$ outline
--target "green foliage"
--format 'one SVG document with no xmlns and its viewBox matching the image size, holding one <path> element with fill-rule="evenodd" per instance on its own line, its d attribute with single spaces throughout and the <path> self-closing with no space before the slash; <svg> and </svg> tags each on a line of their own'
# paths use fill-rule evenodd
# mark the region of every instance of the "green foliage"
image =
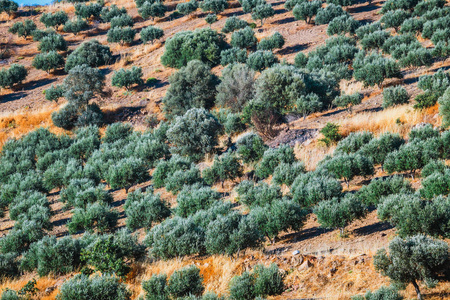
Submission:
<svg viewBox="0 0 450 300">
<path fill-rule="evenodd" d="M 297 176 L 301 174 L 306 172 L 306 170 L 305 166 L 303 162 L 298 162 L 290 163 L 292 164 L 282 162 L 275 168 L 273 174 L 272 181 L 277 184 L 280 185 L 284 184 L 288 186 L 292 185 L 292 184 Z"/>
<path fill-rule="evenodd" d="M 392 286 L 387 287 L 383 286 L 380 288 L 371 293 L 370 289 L 364 296 L 354 296 L 353 295 L 352 300 L 376 300 L 380 299 L 391 300 L 403 300 L 403 297 L 398 293 L 398 289 L 396 287 Z"/>
<path fill-rule="evenodd" d="M 220 129 L 220 125 L 215 117 L 206 110 L 202 108 L 191 108 L 183 116 L 177 117 L 171 125 L 167 132 L 167 136 L 172 145 L 171 151 L 178 154 L 191 157 L 196 160 L 201 159 L 205 154 L 213 151 L 218 142 L 217 137 Z"/>
<path fill-rule="evenodd" d="M 372 139 L 371 141 L 361 147 L 360 152 L 363 155 L 371 159 L 374 164 L 383 164 L 388 154 L 398 149 L 402 145 L 406 142 L 397 134 L 392 134 L 388 132 L 381 135 L 380 137 Z"/>
<path fill-rule="evenodd" d="M 348 154 L 344 153 L 340 154 L 326 160 L 319 166 L 325 168 L 330 172 L 336 175 L 337 178 L 343 178 L 347 184 L 348 187 L 350 181 L 356 176 L 362 176 L 366 177 L 374 174 L 374 170 L 373 165 L 371 160 L 366 157 L 359 154 L 354 154 L 352 153 Z"/>
<path fill-rule="evenodd" d="M 174 272 L 170 277 L 168 281 L 167 289 L 170 295 L 175 298 L 178 298 L 190 295 L 196 295 L 198 296 L 202 294 L 204 290 L 203 284 L 203 279 L 200 273 L 200 269 L 194 265 L 190 265 Z"/>
<path fill-rule="evenodd" d="M 65 24 L 68 20 L 68 16 L 64 11 L 60 10 L 61 11 L 57 11 L 54 13 L 45 13 L 40 17 L 40 21 L 47 27 L 57 27 L 57 26 Z"/>
<path fill-rule="evenodd" d="M 105 190 L 103 185 L 96 186 L 94 181 L 92 179 L 82 178 L 83 179 L 72 178 L 67 186 L 61 190 L 61 201 L 65 203 L 66 207 L 77 207 L 84 208 L 87 204 L 97 202 L 102 202 L 107 204 L 112 202 L 112 196 Z"/>
<path fill-rule="evenodd" d="M 248 23 L 244 20 L 237 18 L 239 17 L 233 16 L 228 18 L 227 18 L 225 22 L 223 29 L 222 27 L 222 32 L 225 33 L 230 33 L 240 29 L 242 29 L 248 26 Z"/>
<path fill-rule="evenodd" d="M 160 17 L 158 18 L 164 17 L 166 10 L 167 12 L 167 7 L 160 2 L 161 1 L 156 1 L 152 3 L 149 1 L 145 1 L 143 5 L 138 9 L 138 11 L 142 18 L 147 19 L 150 17 L 152 19 L 156 17 Z"/>
<path fill-rule="evenodd" d="M 120 87 L 124 87 L 128 90 L 133 84 L 140 85 L 144 84 L 144 81 L 142 79 L 142 69 L 139 67 L 133 66 L 130 70 L 120 69 L 119 71 L 115 71 L 113 76 L 112 79 L 112 85 L 115 86 Z"/>
<path fill-rule="evenodd" d="M 314 0 L 312 1 L 303 1 L 300 3 L 296 4 L 293 8 L 293 14 L 296 20 L 304 20 L 307 22 L 306 23 L 310 24 L 312 19 L 317 13 L 321 7 L 322 6 L 322 2 L 318 0 Z"/>
<path fill-rule="evenodd" d="M 401 26 L 403 22 L 411 16 L 410 13 L 404 10 L 400 9 L 396 10 L 393 10 L 385 13 L 380 20 L 380 22 L 385 25 L 383 26 L 386 28 L 393 28 L 397 31 L 400 26 Z"/>
<path fill-rule="evenodd" d="M 38 50 L 42 52 L 59 51 L 66 51 L 67 49 L 67 43 L 64 39 L 62 35 L 56 34 L 52 34 L 44 37 L 39 41 Z"/>
<path fill-rule="evenodd" d="M 269 50 L 278 49 L 282 48 L 285 42 L 284 38 L 280 33 L 276 32 L 273 35 L 262 39 L 258 44 L 257 49 L 260 50 Z"/>
<path fill-rule="evenodd" d="M 5 12 L 10 16 L 17 12 L 19 5 L 15 2 L 11 0 L 1 0 L 0 3 L 0 14 L 1 12 Z"/>
<path fill-rule="evenodd" d="M 221 57 L 220 63 L 223 67 L 229 64 L 238 63 L 246 63 L 247 59 L 247 51 L 246 49 L 234 48 L 229 48 L 231 49 L 223 50 L 220 55 Z"/>
<path fill-rule="evenodd" d="M 357 197 L 366 205 L 375 205 L 379 204 L 384 197 L 394 194 L 412 194 L 414 190 L 411 185 L 410 182 L 404 179 L 400 176 L 391 176 L 393 177 L 381 178 L 375 178 L 371 180 L 370 184 L 363 186 L 357 193 Z"/>
<path fill-rule="evenodd" d="M 165 47 L 165 51 L 161 59 L 162 64 L 166 66 L 180 68 L 187 65 L 190 60 L 199 60 L 211 66 L 218 64 L 220 59 L 220 53 L 225 45 L 224 36 L 208 28 L 203 28 L 192 31 L 184 31 L 177 33 L 166 41 Z"/>
<path fill-rule="evenodd" d="M 74 50 L 67 58 L 65 68 L 66 72 L 79 65 L 86 64 L 91 67 L 96 67 L 108 64 L 112 58 L 112 54 L 108 46 L 104 46 L 100 44 L 97 40 L 90 40 L 83 43 Z"/>
<path fill-rule="evenodd" d="M 305 207 L 310 207 L 323 200 L 330 200 L 334 197 L 339 197 L 342 191 L 342 187 L 339 181 L 328 173 L 321 170 L 302 174 L 297 177 L 291 187 L 291 192 L 293 200 Z"/>
<path fill-rule="evenodd" d="M 385 108 L 393 106 L 400 105 L 408 103 L 409 99 L 409 95 L 405 88 L 401 86 L 394 86 L 396 87 L 391 87 L 384 89 L 383 94 L 383 108 Z"/>
<path fill-rule="evenodd" d="M 163 187 L 166 183 L 166 179 L 172 176 L 176 171 L 181 170 L 185 171 L 191 167 L 191 160 L 188 158 L 182 157 L 178 155 L 174 155 L 167 161 L 163 160 L 158 163 L 155 170 L 152 175 L 153 179 L 153 184 L 155 188 L 159 188 Z"/>
<path fill-rule="evenodd" d="M 210 24 L 210 25 L 218 21 L 217 15 L 215 14 L 208 14 L 205 18 L 206 23 Z"/>
<path fill-rule="evenodd" d="M 190 0 L 189 2 L 185 2 L 177 4 L 176 8 L 178 12 L 182 14 L 183 15 L 188 15 L 197 10 L 198 6 L 198 2 L 195 0 Z"/>
<path fill-rule="evenodd" d="M 339 132 L 339 125 L 332 123 L 328 122 L 320 131 L 320 132 L 324 137 L 324 138 L 320 140 L 322 141 L 327 145 L 338 142 L 342 137 L 340 133 Z"/>
<path fill-rule="evenodd" d="M 131 16 L 127 14 L 121 14 L 110 19 L 110 28 L 121 27 L 133 27 L 134 23 L 134 22 Z"/>
<path fill-rule="evenodd" d="M 17 292 L 13 290 L 7 288 L 2 292 L 1 296 L 1 300 L 21 300 L 17 294 Z"/>
<path fill-rule="evenodd" d="M 423 26 L 425 22 L 422 18 L 418 18 L 412 17 L 403 21 L 400 28 L 400 33 L 403 34 L 408 34 L 418 35 L 423 30 Z"/>
<path fill-rule="evenodd" d="M 287 9 L 286 10 L 292 11 L 294 7 L 298 4 L 300 4 L 307 1 L 303 0 L 287 0 L 286 2 L 285 0 L 285 5 L 283 6 Z"/>
<path fill-rule="evenodd" d="M 268 68 L 277 63 L 278 63 L 278 59 L 271 51 L 259 50 L 258 51 L 251 53 L 248 57 L 246 62 L 249 67 L 254 70 L 260 72 Z"/>
<path fill-rule="evenodd" d="M 140 33 L 141 40 L 145 43 L 147 43 L 149 40 L 152 44 L 155 40 L 159 39 L 164 36 L 164 32 L 161 28 L 152 26 L 148 26 L 148 27 L 143 28 Z"/>
<path fill-rule="evenodd" d="M 25 81 L 26 75 L 27 77 L 28 72 L 24 66 L 19 64 L 12 64 L 8 69 L 4 68 L 3 67 L 0 71 L 0 87 L 5 88 L 13 88 L 14 85 L 21 84 L 24 79 Z"/>
<path fill-rule="evenodd" d="M 17 253 L 11 252 L 10 253 L 0 254 L 0 267 L 1 277 L 3 278 L 10 277 L 15 277 L 19 275 L 18 261 L 18 257 Z M 4 298 L 2 293 L 2 299 Z"/>
<path fill-rule="evenodd" d="M 239 1 L 243 9 L 244 13 L 251 13 L 252 11 L 257 5 L 263 4 L 267 3 L 263 0 L 241 0 Z"/>
<path fill-rule="evenodd" d="M 118 216 L 118 212 L 110 209 L 110 207 L 102 202 L 96 202 L 91 204 L 87 204 L 85 209 L 81 208 L 75 208 L 73 211 L 73 215 L 71 219 L 67 224 L 68 229 L 71 234 L 75 233 L 82 230 L 87 230 L 92 231 L 96 228 L 100 232 L 104 232 L 108 230 L 114 230 L 117 220 Z"/>
<path fill-rule="evenodd" d="M 102 10 L 102 6 L 100 3 L 96 3 L 88 4 L 89 5 L 79 3 L 75 5 L 75 15 L 83 19 L 98 19 L 100 16 Z"/>
<path fill-rule="evenodd" d="M 17 34 L 18 37 L 22 37 L 27 38 L 27 37 L 32 35 L 33 31 L 37 28 L 35 23 L 31 20 L 28 19 L 23 22 L 17 22 L 12 25 L 8 30 L 8 32 L 15 34 Z"/>
<path fill-rule="evenodd" d="M 53 29 L 49 29 L 43 30 L 35 29 L 37 30 L 32 31 L 33 41 L 39 41 L 44 37 L 48 35 L 55 34 L 55 31 Z"/>
<path fill-rule="evenodd" d="M 338 107 L 343 107 L 348 109 L 351 111 L 352 106 L 356 105 L 361 103 L 363 96 L 363 95 L 359 93 L 355 93 L 350 95 L 343 94 L 333 100 L 333 104 L 337 106 Z"/>
<path fill-rule="evenodd" d="M 450 207 L 450 202 L 448 198 L 440 197 L 436 197 L 431 201 L 425 200 L 421 200 L 418 195 L 404 194 L 399 194 L 386 197 L 377 207 L 378 218 L 383 221 L 388 221 L 397 228 L 397 233 L 401 236 L 409 236 L 417 234 L 424 234 L 436 237 L 442 237 L 447 238 L 449 235 L 449 225 L 450 218 L 448 214 Z M 427 178 L 439 180 L 433 184 L 435 188 L 439 188 L 438 184 L 442 182 L 443 181 L 434 174 Z M 433 192 L 432 187 L 426 187 L 419 192 L 428 196 L 426 192 L 422 193 L 425 188 L 427 192 Z M 448 172 L 446 172 L 446 179 L 448 182 Z"/>
<path fill-rule="evenodd" d="M 273 173 L 276 167 L 281 163 L 292 163 L 296 161 L 295 155 L 293 149 L 288 145 L 280 145 L 279 148 L 273 149 L 275 148 L 270 148 L 264 152 L 262 159 L 256 168 L 256 175 L 261 178 L 266 178 Z"/>
<path fill-rule="evenodd" d="M 380 249 L 374 257 L 374 267 L 384 275 L 389 277 L 394 282 L 406 284 L 413 283 L 420 300 L 421 296 L 417 281 L 423 281 L 428 286 L 433 286 L 437 284 L 439 274 L 445 267 L 448 263 L 448 245 L 445 241 L 434 240 L 422 235 L 417 235 L 404 240 L 398 237 L 391 241 L 389 247 L 389 256 L 384 249 Z"/>
<path fill-rule="evenodd" d="M 320 202 L 315 206 L 314 211 L 321 226 L 327 228 L 338 229 L 339 227 L 341 236 L 344 236 L 344 231 L 345 227 L 352 223 L 352 222 L 365 216 L 367 212 L 366 207 L 353 196 L 346 195 L 346 196 L 340 199 L 333 198 L 335 199 Z"/>
<path fill-rule="evenodd" d="M 219 200 L 221 196 L 218 192 L 209 187 L 198 184 L 190 185 L 191 186 L 185 185 L 177 196 L 177 201 L 176 214 L 181 217 L 187 217 L 196 213 L 198 210 L 207 209 Z"/>
<path fill-rule="evenodd" d="M 112 19 L 117 16 L 123 15 L 127 13 L 127 11 L 124 7 L 120 8 L 116 7 L 118 6 L 114 4 L 108 7 L 103 7 L 100 15 L 103 22 L 111 22 Z"/>
<path fill-rule="evenodd" d="M 372 141 L 373 137 L 373 134 L 367 131 L 363 131 L 361 132 L 354 132 L 350 133 L 347 137 L 339 141 L 335 150 L 335 154 L 342 153 L 355 153 L 359 150 L 365 145 Z"/>
<path fill-rule="evenodd" d="M 360 42 L 364 50 L 378 49 L 382 48 L 387 41 L 391 36 L 389 32 L 385 30 L 379 30 L 365 34 L 361 39 Z"/>
<path fill-rule="evenodd" d="M 127 300 L 131 299 L 131 292 L 127 290 L 126 285 L 120 281 L 117 277 L 109 275 L 95 276 L 91 278 L 85 275 L 80 274 L 64 282 L 61 286 L 58 296 L 60 300 L 83 300 L 94 299 L 105 300 L 110 299 L 123 300 Z"/>
<path fill-rule="evenodd" d="M 149 280 L 145 281 L 142 282 L 142 287 L 145 292 L 145 299 L 148 300 L 169 300 L 169 298 L 167 288 L 167 276 L 164 274 L 160 274 L 162 275 L 154 274 Z"/>
<path fill-rule="evenodd" d="M 43 70 L 47 72 L 48 73 L 59 68 L 64 66 L 64 58 L 59 54 L 55 51 L 50 51 L 50 52 L 38 54 L 33 60 L 32 65 L 37 69 Z"/>
<path fill-rule="evenodd" d="M 263 21 L 266 19 L 275 15 L 275 12 L 271 4 L 265 3 L 263 4 L 259 4 L 257 5 L 253 8 L 251 16 L 253 20 L 260 20 L 261 22 L 261 26 L 263 25 Z"/>
<path fill-rule="evenodd" d="M 110 43 L 118 43 L 122 45 L 125 44 L 131 44 L 133 41 L 136 34 L 136 32 L 133 28 L 129 27 L 114 27 L 109 30 L 107 34 L 107 41 Z"/>
<path fill-rule="evenodd" d="M 218 182 L 222 182 L 222 186 L 225 180 L 235 180 L 243 175 L 243 167 L 240 162 L 236 155 L 230 152 L 228 152 L 214 158 L 214 162 L 212 166 L 208 168 L 203 171 L 203 177 L 208 185 L 212 185 Z"/>
<path fill-rule="evenodd" d="M 447 127 L 450 126 L 450 89 L 447 89 L 444 94 L 440 97 L 438 101 L 439 105 L 439 113 L 442 117 L 442 120 L 443 126 Z"/>
<path fill-rule="evenodd" d="M 253 300 L 255 297 L 255 276 L 246 271 L 245 271 L 239 276 L 234 276 L 231 280 L 229 284 L 229 288 L 230 296 L 232 300 Z"/>
<path fill-rule="evenodd" d="M 294 64 L 296 67 L 301 68 L 305 68 L 308 62 L 308 57 L 302 52 L 298 52 L 295 57 Z"/>
<path fill-rule="evenodd" d="M 171 192 L 174 194 L 178 193 L 184 185 L 191 185 L 197 183 L 203 183 L 203 178 L 202 180 L 200 171 L 196 165 L 192 164 L 188 170 L 184 171 L 180 170 L 176 171 L 170 176 L 166 180 L 165 186 L 166 190 Z"/>
<path fill-rule="evenodd" d="M 278 200 L 282 199 L 282 195 L 281 190 L 279 186 L 269 185 L 264 182 L 256 184 L 252 181 L 243 180 L 237 187 L 236 190 L 239 196 L 238 199 L 239 202 L 249 207 L 260 206 L 264 206 L 271 203 Z"/>
<path fill-rule="evenodd" d="M 237 147 L 237 152 L 240 157 L 244 163 L 251 163 L 259 161 L 263 156 L 267 148 L 260 136 L 255 133 L 251 132 L 243 135 L 238 139 L 236 143 Z"/>
<path fill-rule="evenodd" d="M 384 3 L 382 8 L 381 13 L 385 14 L 386 12 L 399 9 L 409 10 L 414 8 L 415 4 L 416 6 L 420 0 L 399 0 L 397 1 L 393 0 L 389 0 Z"/>
<path fill-rule="evenodd" d="M 129 158 L 124 158 L 118 161 L 114 164 L 109 167 L 107 177 L 106 175 L 106 180 L 112 189 L 125 188 L 126 192 L 128 192 L 129 187 L 147 180 L 149 176 L 146 164 L 142 159 L 134 157 L 127 157 Z"/>
<path fill-rule="evenodd" d="M 359 21 L 355 20 L 352 16 L 345 15 L 341 15 L 331 20 L 327 28 L 327 35 L 331 36 L 336 34 L 339 35 L 343 35 L 347 33 L 354 35 L 359 27 L 360 25 Z"/>
<path fill-rule="evenodd" d="M 66 32 L 70 32 L 75 34 L 76 35 L 80 32 L 88 29 L 89 27 L 86 21 L 80 18 L 77 18 L 66 22 L 63 30 Z"/>
<path fill-rule="evenodd" d="M 331 3 L 324 8 L 319 8 L 316 15 L 315 22 L 318 25 L 324 24 L 328 24 L 330 22 L 335 18 L 344 15 L 348 15 L 348 13 L 344 11 L 340 5 L 336 5 Z"/>
<path fill-rule="evenodd" d="M 230 43 L 233 47 L 237 48 L 246 49 L 255 47 L 257 43 L 257 40 L 252 29 L 248 26 L 244 28 L 236 31 L 232 33 L 231 37 L 231 41 Z"/>
<path fill-rule="evenodd" d="M 228 108 L 233 112 L 237 113 L 241 111 L 245 106 L 253 97 L 255 77 L 255 72 L 246 65 L 244 64 L 232 64 L 222 70 L 222 75 L 220 83 L 217 87 L 216 105 Z"/>
<path fill-rule="evenodd" d="M 200 7 L 204 12 L 210 12 L 214 14 L 219 14 L 228 8 L 228 2 L 225 0 L 205 0 L 201 2 Z"/>
<path fill-rule="evenodd" d="M 385 79 L 390 78 L 402 78 L 403 76 L 400 71 L 400 68 L 397 62 L 389 58 L 382 57 L 381 55 L 373 52 L 366 56 L 364 52 L 362 51 L 356 55 L 353 65 L 354 69 L 354 76 L 356 80 L 363 82 L 365 86 L 372 86 L 377 85 L 381 87 Z"/>
</svg>

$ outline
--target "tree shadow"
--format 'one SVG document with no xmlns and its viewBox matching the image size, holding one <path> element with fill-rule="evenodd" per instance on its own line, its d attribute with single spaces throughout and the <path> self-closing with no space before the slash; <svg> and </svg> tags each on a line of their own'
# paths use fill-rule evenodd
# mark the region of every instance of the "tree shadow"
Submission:
<svg viewBox="0 0 450 300">
<path fill-rule="evenodd" d="M 105 120 L 107 124 L 110 124 L 114 122 L 121 121 L 121 122 L 126 121 L 135 116 L 140 114 L 141 113 L 141 109 L 142 109 L 146 106 L 137 106 L 133 107 L 120 107 L 116 109 L 110 110 L 105 111 Z"/>
<path fill-rule="evenodd" d="M 23 90 L 27 90 L 27 91 L 41 87 L 45 85 L 51 84 L 57 80 L 56 78 L 46 78 L 44 79 L 38 80 L 34 80 L 29 82 L 24 86 Z"/>
<path fill-rule="evenodd" d="M 273 23 L 272 21 L 272 24 L 276 24 L 280 25 L 290 23 L 296 21 L 294 17 L 286 17 L 286 18 L 274 21 Z"/>
<path fill-rule="evenodd" d="M 280 8 L 282 9 L 276 9 L 274 10 L 275 14 L 282 14 L 287 12 L 289 11 L 284 8 Z"/>
<path fill-rule="evenodd" d="M 26 96 L 27 94 L 23 92 L 17 92 L 19 93 L 14 93 L 6 95 L 1 96 L 0 99 L 0 103 L 5 103 L 17 100 L 22 98 Z"/>
<path fill-rule="evenodd" d="M 363 5 L 354 7 L 349 7 L 347 11 L 350 13 L 357 13 L 370 12 L 374 10 L 378 9 L 378 7 L 376 4 L 372 3 L 372 4 Z"/>
<path fill-rule="evenodd" d="M 356 228 L 353 232 L 358 235 L 369 235 L 375 233 L 385 231 L 394 228 L 393 226 L 386 222 L 379 222 L 377 223 L 358 228 Z"/>
<path fill-rule="evenodd" d="M 233 16 L 237 17 L 245 14 L 241 9 L 240 11 L 234 12 L 225 13 L 221 14 L 222 16 L 227 17 L 233 17 Z"/>
<path fill-rule="evenodd" d="M 62 218 L 64 219 L 57 220 L 51 223 L 53 226 L 54 227 L 58 227 L 66 224 L 70 219 L 71 218 Z"/>
<path fill-rule="evenodd" d="M 305 230 L 284 235 L 284 236 L 279 239 L 284 239 L 288 240 L 287 243 L 294 243 L 304 241 L 310 239 L 311 239 L 325 233 L 332 231 L 331 229 L 327 229 L 319 227 L 312 227 L 314 228 L 309 228 Z"/>
<path fill-rule="evenodd" d="M 303 50 L 308 48 L 307 44 L 296 44 L 298 45 L 289 46 L 284 48 L 277 51 L 277 53 L 283 55 L 290 54 L 302 51 Z"/>
</svg>

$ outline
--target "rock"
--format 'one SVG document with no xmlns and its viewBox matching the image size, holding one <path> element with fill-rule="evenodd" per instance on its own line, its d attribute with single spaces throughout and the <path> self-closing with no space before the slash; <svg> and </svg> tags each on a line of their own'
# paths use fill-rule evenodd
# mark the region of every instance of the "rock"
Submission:
<svg viewBox="0 0 450 300">
<path fill-rule="evenodd" d="M 336 273 L 337 269 L 337 268 L 334 267 L 330 269 L 330 274 L 331 276 Z"/>
<path fill-rule="evenodd" d="M 55 290 L 55 287 L 53 286 L 49 287 L 47 287 L 44 292 L 46 294 L 44 295 L 49 295 L 51 293 Z"/>
<path fill-rule="evenodd" d="M 294 256 L 300 254 L 300 251 L 298 250 L 296 250 L 292 252 L 292 256 L 293 254 Z"/>
<path fill-rule="evenodd" d="M 298 269 L 299 271 L 303 271 L 313 267 L 313 265 L 309 260 L 305 260 L 303 264 L 302 263 Z"/>
</svg>

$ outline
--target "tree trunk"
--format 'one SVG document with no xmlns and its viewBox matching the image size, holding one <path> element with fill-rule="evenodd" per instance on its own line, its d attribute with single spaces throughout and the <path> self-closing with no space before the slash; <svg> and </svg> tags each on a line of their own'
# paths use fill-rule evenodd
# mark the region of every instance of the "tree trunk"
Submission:
<svg viewBox="0 0 450 300">
<path fill-rule="evenodd" d="M 422 300 L 422 298 L 420 290 L 418 284 L 417 285 L 416 281 L 412 281 L 412 283 L 415 289 L 417 296 L 418 300 Z"/>
</svg>

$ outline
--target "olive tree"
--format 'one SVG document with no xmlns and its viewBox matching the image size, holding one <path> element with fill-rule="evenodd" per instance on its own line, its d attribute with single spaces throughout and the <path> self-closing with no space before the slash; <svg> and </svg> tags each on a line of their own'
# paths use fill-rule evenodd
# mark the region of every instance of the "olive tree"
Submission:
<svg viewBox="0 0 450 300">
<path fill-rule="evenodd" d="M 140 33 L 141 40 L 145 43 L 147 43 L 149 40 L 153 45 L 154 40 L 157 40 L 164 36 L 164 31 L 160 28 L 152 26 L 148 26 L 148 27 L 143 28 Z"/>
<path fill-rule="evenodd" d="M 64 58 L 59 54 L 55 51 L 50 51 L 50 52 L 38 54 L 33 60 L 32 64 L 36 69 L 40 69 L 45 71 L 49 73 L 53 70 L 55 70 L 64 66 Z"/>
<path fill-rule="evenodd" d="M 142 79 L 142 69 L 139 67 L 133 66 L 132 68 L 128 70 L 122 69 L 115 71 L 111 82 L 113 86 L 122 87 L 124 87 L 128 90 L 133 84 L 140 85 L 144 84 L 144 81 Z"/>
<path fill-rule="evenodd" d="M 293 9 L 293 14 L 296 20 L 304 20 L 307 22 L 306 23 L 310 24 L 312 19 L 317 13 L 318 12 L 322 5 L 322 1 L 318 0 L 314 0 L 312 1 L 304 1 L 300 3 L 295 5 Z"/>
<path fill-rule="evenodd" d="M 17 34 L 18 37 L 22 37 L 26 38 L 29 36 L 31 36 L 33 31 L 37 28 L 35 23 L 31 20 L 28 19 L 23 22 L 17 22 L 12 25 L 8 30 L 8 32 L 15 34 Z"/>
<path fill-rule="evenodd" d="M 264 4 L 260 4 L 253 8 L 251 16 L 253 20 L 260 20 L 261 22 L 261 26 L 263 26 L 263 24 L 264 20 L 270 17 L 274 16 L 275 12 L 271 4 L 266 3 Z"/>
<path fill-rule="evenodd" d="M 0 87 L 5 88 L 12 88 L 14 85 L 21 84 L 24 79 L 25 81 L 26 75 L 27 77 L 28 72 L 24 66 L 19 64 L 12 64 L 8 69 L 4 68 L 3 67 L 0 71 Z"/>
</svg>

